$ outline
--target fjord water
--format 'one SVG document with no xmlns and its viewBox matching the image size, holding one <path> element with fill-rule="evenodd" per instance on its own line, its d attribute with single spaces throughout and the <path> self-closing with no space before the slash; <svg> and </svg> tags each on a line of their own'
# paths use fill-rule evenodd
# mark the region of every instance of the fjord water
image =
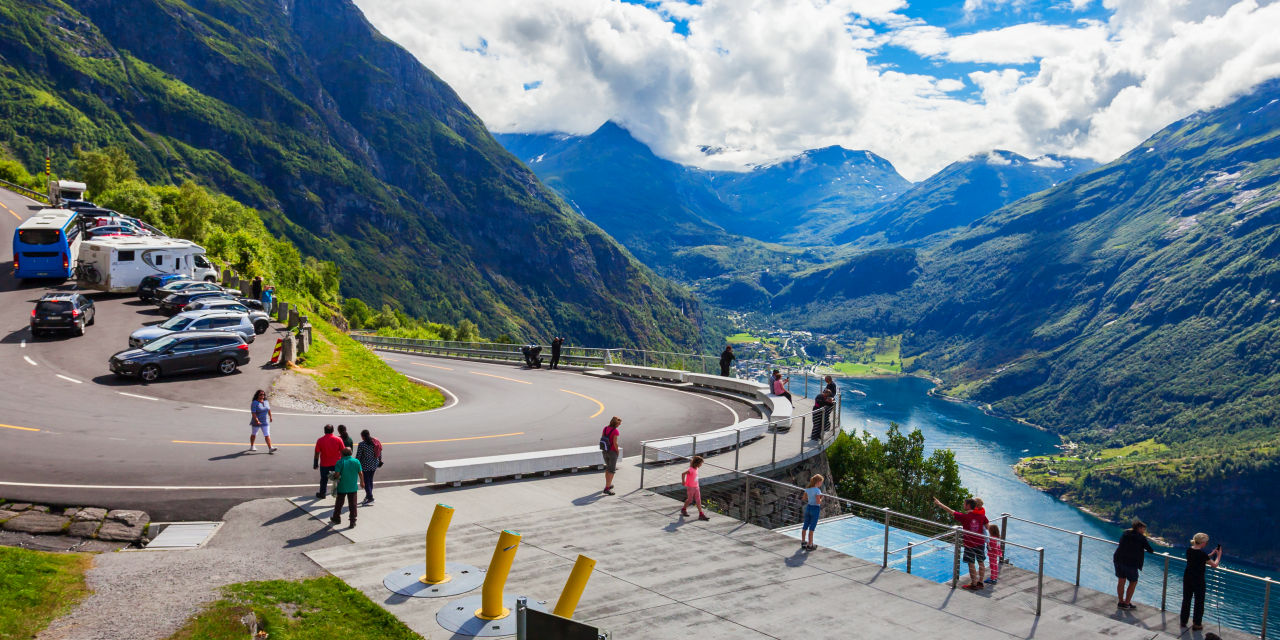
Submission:
<svg viewBox="0 0 1280 640">
<path fill-rule="evenodd" d="M 857 389 L 867 395 L 843 393 L 842 424 L 847 431 L 862 429 L 881 438 L 895 422 L 905 433 L 917 428 L 924 434 L 926 450 L 951 449 L 955 454 L 965 487 L 984 500 L 989 519 L 998 523 L 1001 512 L 1106 540 L 1117 540 L 1122 528 L 1103 521 L 1020 481 L 1011 468 L 1021 457 L 1055 454 L 1060 440 L 1056 435 L 1016 421 L 989 416 L 974 406 L 927 394 L 934 384 L 926 379 L 907 377 L 838 380 L 841 390 Z M 1082 546 L 1074 534 L 1057 532 L 1016 521 L 1008 522 L 1008 540 L 1031 547 L 1045 547 L 1045 575 L 1071 582 L 1075 580 L 1077 553 L 1081 552 L 1080 584 L 1107 593 L 1114 593 L 1115 581 L 1111 559 L 1114 546 L 1085 539 Z M 1206 624 L 1220 617 L 1223 625 L 1256 632 L 1261 619 L 1262 587 L 1255 581 L 1233 579 L 1210 584 Z M 1163 561 L 1149 555 L 1134 601 L 1159 607 L 1163 588 Z M 1170 562 L 1167 603 L 1175 615 L 1180 603 L 1182 563 L 1177 560 Z M 1035 571 L 1036 554 L 1010 546 L 1005 553 L 1015 565 Z M 1257 575 L 1276 577 L 1278 573 L 1240 562 L 1226 562 L 1223 566 Z M 1272 588 L 1272 613 L 1280 603 L 1280 588 Z M 1175 550 L 1155 548 L 1182 557 L 1181 541 L 1172 541 L 1180 547 Z M 941 510 L 934 518 L 943 523 L 950 519 Z M 1213 535 L 1213 523 L 1205 523 L 1203 529 Z M 1230 554 L 1230 541 L 1219 541 Z"/>
</svg>

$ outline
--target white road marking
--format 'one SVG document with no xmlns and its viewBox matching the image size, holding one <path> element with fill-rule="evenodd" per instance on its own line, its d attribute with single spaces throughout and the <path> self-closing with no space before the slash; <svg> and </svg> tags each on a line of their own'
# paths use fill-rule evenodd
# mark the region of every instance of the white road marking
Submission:
<svg viewBox="0 0 1280 640">
<path fill-rule="evenodd" d="M 23 357 L 26 362 L 33 366 L 38 366 L 36 362 L 29 357 L 24 355 Z"/>
<path fill-rule="evenodd" d="M 159 490 L 163 491 L 186 490 L 208 490 L 212 491 L 292 488 L 315 488 L 317 483 L 268 485 L 216 486 L 178 486 L 104 485 L 50 484 L 0 481 L 0 486 L 8 486 L 92 490 Z M 405 479 L 403 480 L 384 480 L 378 482 L 379 486 L 389 484 L 428 484 L 424 479 Z"/>
<path fill-rule="evenodd" d="M 153 401 L 157 401 L 160 399 L 152 397 L 140 395 L 124 392 L 117 392 L 121 395 L 140 399 L 144 399 Z"/>
<path fill-rule="evenodd" d="M 82 381 L 63 375 L 59 374 L 55 374 L 55 376 L 61 379 L 77 384 L 81 384 Z"/>
<path fill-rule="evenodd" d="M 412 376 L 408 376 L 407 374 L 402 374 L 407 378 L 423 384 L 437 388 L 453 400 L 435 409 L 428 411 L 439 411 L 453 407 L 459 403 L 458 397 L 452 392 L 442 386 L 435 383 Z"/>
</svg>

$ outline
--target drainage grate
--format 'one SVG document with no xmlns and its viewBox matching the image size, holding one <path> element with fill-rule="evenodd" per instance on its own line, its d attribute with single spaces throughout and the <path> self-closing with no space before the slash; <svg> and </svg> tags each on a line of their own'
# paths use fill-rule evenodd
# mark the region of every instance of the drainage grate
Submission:
<svg viewBox="0 0 1280 640">
<path fill-rule="evenodd" d="M 223 523 L 219 522 L 181 522 L 179 523 L 163 523 L 163 528 L 160 532 L 144 549 L 148 550 L 168 550 L 195 549 L 204 545 Z M 156 527 L 159 523 L 153 523 L 151 527 Z"/>
</svg>

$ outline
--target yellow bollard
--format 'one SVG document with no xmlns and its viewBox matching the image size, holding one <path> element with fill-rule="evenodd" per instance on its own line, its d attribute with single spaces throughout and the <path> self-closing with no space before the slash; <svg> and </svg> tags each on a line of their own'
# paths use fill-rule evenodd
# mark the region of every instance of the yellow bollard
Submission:
<svg viewBox="0 0 1280 640">
<path fill-rule="evenodd" d="M 594 568 L 596 561 L 580 554 L 578 557 L 553 611 L 555 615 L 567 618 L 572 618 L 588 580 Z"/>
<path fill-rule="evenodd" d="M 454 509 L 450 506 L 438 502 L 435 508 L 426 536 L 426 573 L 418 579 L 425 584 L 439 584 L 447 582 L 452 579 L 445 571 L 446 561 L 445 539 Z"/>
<path fill-rule="evenodd" d="M 482 589 L 482 607 L 474 613 L 476 617 L 487 620 L 494 620 L 503 618 L 510 614 L 510 610 L 503 606 L 504 587 L 521 538 L 520 534 L 505 530 L 501 533 L 485 577 Z"/>
</svg>

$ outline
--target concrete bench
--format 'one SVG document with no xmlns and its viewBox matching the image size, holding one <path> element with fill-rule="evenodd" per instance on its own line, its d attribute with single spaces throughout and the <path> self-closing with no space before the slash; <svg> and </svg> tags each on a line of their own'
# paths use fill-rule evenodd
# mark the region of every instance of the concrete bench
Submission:
<svg viewBox="0 0 1280 640">
<path fill-rule="evenodd" d="M 605 364 L 604 369 L 613 374 L 625 376 L 651 379 L 669 382 L 680 383 L 684 382 L 689 373 L 682 370 L 678 370 L 617 364 Z"/>
<path fill-rule="evenodd" d="M 744 444 L 766 436 L 769 423 L 763 419 L 751 418 L 718 430 L 687 436 L 681 436 L 645 442 L 646 450 L 646 461 L 663 462 L 693 456 L 696 437 L 696 453 L 701 454 L 730 450 L 739 443 Z"/>
<path fill-rule="evenodd" d="M 769 388 L 762 383 L 751 380 L 703 374 L 688 373 L 684 377 L 684 381 L 697 386 L 729 391 L 754 397 L 761 400 L 767 394 Z"/>
<path fill-rule="evenodd" d="M 786 419 L 794 416 L 794 408 L 791 402 L 782 396 L 776 396 L 766 393 L 761 399 L 762 403 L 769 409 L 772 419 L 777 420 Z"/>
<path fill-rule="evenodd" d="M 456 485 L 468 480 L 488 480 L 505 477 L 520 477 L 524 475 L 539 473 L 546 475 L 554 471 L 568 470 L 575 471 L 581 468 L 603 466 L 603 458 L 598 446 L 581 447 L 514 454 L 424 462 L 424 476 L 427 481 L 438 484 L 451 482 Z"/>
</svg>

